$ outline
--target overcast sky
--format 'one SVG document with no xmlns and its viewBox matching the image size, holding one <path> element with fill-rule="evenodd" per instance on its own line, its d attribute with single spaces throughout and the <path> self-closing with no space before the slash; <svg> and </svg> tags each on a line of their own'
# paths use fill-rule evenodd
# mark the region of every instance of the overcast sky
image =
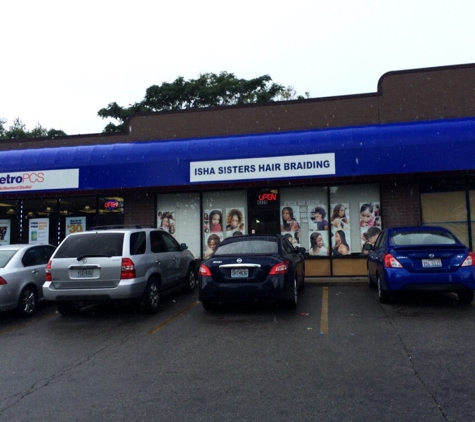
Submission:
<svg viewBox="0 0 475 422">
<path fill-rule="evenodd" d="M 0 20 L 1 57 L 0 72 L 0 118 L 7 119 L 7 128 L 18 116 L 31 131 L 38 123 L 47 128 L 61 129 L 69 135 L 101 132 L 108 122 L 97 116 L 97 111 L 112 102 L 125 106 L 143 100 L 147 87 L 173 81 L 179 76 L 189 79 L 197 78 L 201 73 L 226 71 L 246 80 L 269 73 L 274 82 L 295 88 L 298 94 L 309 92 L 311 98 L 375 92 L 379 78 L 390 71 L 459 64 L 475 63 L 475 49 L 474 0 L 372 0 L 294 0 L 290 1 L 244 0 L 229 2 L 213 0 L 152 1 L 148 0 L 85 0 L 75 3 L 62 0 L 19 0 L 2 2 Z"/>
</svg>

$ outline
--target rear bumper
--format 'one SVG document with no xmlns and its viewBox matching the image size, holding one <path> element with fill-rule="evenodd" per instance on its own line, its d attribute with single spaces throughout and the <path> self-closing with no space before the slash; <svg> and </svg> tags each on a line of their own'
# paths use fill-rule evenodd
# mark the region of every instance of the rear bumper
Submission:
<svg viewBox="0 0 475 422">
<path fill-rule="evenodd" d="M 384 280 L 388 291 L 411 290 L 433 290 L 448 291 L 475 290 L 475 267 L 468 267 L 464 268 L 460 267 L 456 272 L 437 272 L 421 274 L 419 273 L 411 273 L 403 269 L 384 269 Z"/>
<path fill-rule="evenodd" d="M 228 282 L 224 283 L 217 283 L 213 281 L 211 277 L 205 277 L 201 276 L 199 279 L 199 301 L 224 302 L 252 302 L 256 301 L 267 302 L 273 302 L 293 297 L 293 286 L 286 286 L 285 279 L 281 276 L 271 276 L 262 283 L 245 283 L 247 282 L 232 283 Z"/>
<path fill-rule="evenodd" d="M 54 288 L 53 283 L 49 282 L 45 282 L 42 289 L 45 300 L 49 301 L 64 302 L 74 302 L 78 301 L 91 303 L 112 300 L 120 300 L 137 298 L 141 296 L 144 291 L 146 285 L 146 281 L 140 282 L 135 278 L 132 283 L 130 280 L 122 280 L 117 287 L 109 288 L 93 288 L 89 289 L 85 288 L 77 289 L 78 288 L 68 289 L 63 288 L 59 289 Z"/>
</svg>

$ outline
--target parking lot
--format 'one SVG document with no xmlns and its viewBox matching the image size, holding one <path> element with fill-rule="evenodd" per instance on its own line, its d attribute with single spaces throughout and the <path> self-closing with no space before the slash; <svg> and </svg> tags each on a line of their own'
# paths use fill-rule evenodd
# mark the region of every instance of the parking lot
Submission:
<svg viewBox="0 0 475 422">
<path fill-rule="evenodd" d="M 404 296 L 389 305 L 379 304 L 375 291 L 367 288 L 364 280 L 321 281 L 309 285 L 299 297 L 297 312 L 269 306 L 225 307 L 213 312 L 204 312 L 195 294 L 170 296 L 164 301 L 162 311 L 153 316 L 137 313 L 129 309 L 104 306 L 92 306 L 83 310 L 78 317 L 62 317 L 53 306 L 46 303 L 32 319 L 19 319 L 12 314 L 0 314 L 0 341 L 2 353 L 0 401 L 0 420 L 33 421 L 134 421 L 145 420 L 174 421 L 369 421 L 475 421 L 475 383 L 473 378 L 475 333 L 475 305 L 462 305 L 454 294 L 415 294 Z"/>
</svg>

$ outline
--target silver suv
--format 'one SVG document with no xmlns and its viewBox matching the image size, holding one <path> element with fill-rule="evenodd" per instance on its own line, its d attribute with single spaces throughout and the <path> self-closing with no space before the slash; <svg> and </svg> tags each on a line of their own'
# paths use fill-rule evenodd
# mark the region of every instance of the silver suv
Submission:
<svg viewBox="0 0 475 422">
<path fill-rule="evenodd" d="M 160 306 L 161 295 L 179 289 L 183 289 L 192 292 L 196 286 L 196 260 L 185 244 L 180 244 L 167 232 L 161 229 L 125 228 L 123 229 L 97 230 L 69 234 L 58 247 L 46 267 L 46 281 L 43 286 L 43 295 L 46 300 L 56 302 L 59 312 L 63 315 L 79 314 L 81 307 L 94 303 L 105 301 L 135 300 L 143 311 L 150 313 L 157 312 Z"/>
</svg>

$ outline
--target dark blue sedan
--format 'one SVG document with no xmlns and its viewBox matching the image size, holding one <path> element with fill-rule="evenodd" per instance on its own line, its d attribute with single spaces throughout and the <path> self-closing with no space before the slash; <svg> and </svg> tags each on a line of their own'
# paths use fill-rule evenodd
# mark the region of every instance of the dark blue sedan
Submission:
<svg viewBox="0 0 475 422">
<path fill-rule="evenodd" d="M 297 305 L 297 290 L 304 290 L 305 266 L 303 248 L 296 248 L 282 235 L 269 236 L 245 235 L 225 239 L 216 250 L 211 258 L 203 262 L 199 269 L 199 298 L 205 310 L 210 310 L 216 308 L 220 302 L 277 302 L 294 309 Z"/>
<path fill-rule="evenodd" d="M 475 283 L 475 254 L 468 249 L 455 235 L 445 228 L 425 226 L 421 227 L 403 227 L 386 229 L 381 232 L 373 246 L 365 244 L 365 249 L 368 253 L 367 269 L 370 287 L 378 288 L 378 296 L 381 303 L 388 303 L 392 292 L 398 292 L 412 290 L 432 290 L 456 292 L 461 302 L 471 303 L 474 297 Z"/>
</svg>

